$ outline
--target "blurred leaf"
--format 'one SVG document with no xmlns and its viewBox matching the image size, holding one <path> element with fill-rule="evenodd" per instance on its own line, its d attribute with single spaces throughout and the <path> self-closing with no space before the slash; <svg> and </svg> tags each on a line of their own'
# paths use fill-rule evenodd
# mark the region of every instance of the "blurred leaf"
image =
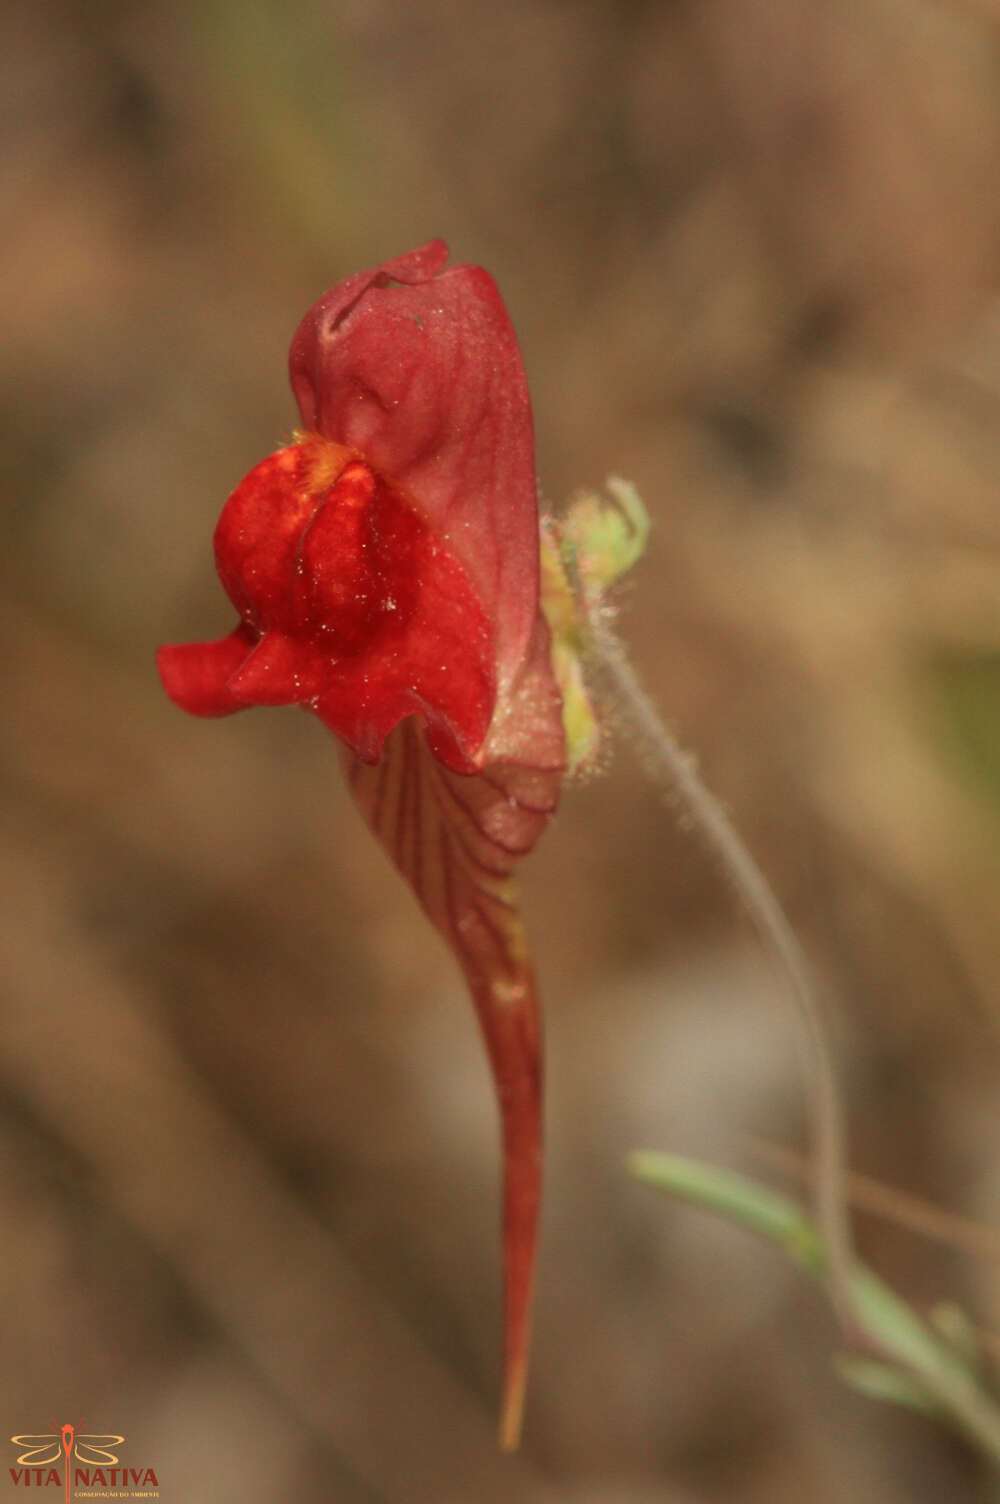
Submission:
<svg viewBox="0 0 1000 1504">
<path fill-rule="evenodd" d="M 835 1369 L 842 1380 L 865 1397 L 884 1402 L 897 1404 L 924 1414 L 937 1414 L 937 1409 L 921 1385 L 889 1365 L 848 1353 L 837 1353 L 834 1358 Z"/>
<path fill-rule="evenodd" d="M 299 11 L 294 24 L 277 0 L 214 0 L 188 8 L 190 19 L 213 92 L 222 105 L 221 119 L 231 122 L 232 140 L 251 166 L 253 186 L 271 222 L 284 226 L 288 235 L 303 238 L 308 246 L 328 259 L 333 247 L 342 251 L 346 265 L 351 259 L 352 236 L 363 224 L 364 184 L 372 172 L 368 141 L 359 116 L 350 65 L 341 58 L 342 39 L 335 11 Z"/>
<path fill-rule="evenodd" d="M 978 1368 L 981 1354 L 979 1341 L 975 1326 L 965 1311 L 953 1301 L 944 1301 L 936 1304 L 930 1312 L 930 1322 L 936 1332 L 973 1368 Z"/>
<path fill-rule="evenodd" d="M 942 1340 L 895 1292 L 862 1263 L 855 1263 L 849 1286 L 857 1343 L 864 1351 L 838 1361 L 838 1369 L 851 1385 L 884 1400 L 941 1412 L 1000 1465 L 1000 1412 L 961 1352 L 950 1341 Z M 826 1285 L 822 1239 L 812 1219 L 797 1201 L 745 1177 L 676 1155 L 642 1151 L 628 1156 L 628 1170 L 642 1181 L 673 1196 L 718 1213 L 777 1244 L 800 1266 Z"/>
<path fill-rule="evenodd" d="M 1000 808 L 1000 652 L 967 652 L 938 656 L 930 662 L 925 671 L 935 717 L 935 729 L 940 731 L 943 748 L 976 793 Z"/>
</svg>

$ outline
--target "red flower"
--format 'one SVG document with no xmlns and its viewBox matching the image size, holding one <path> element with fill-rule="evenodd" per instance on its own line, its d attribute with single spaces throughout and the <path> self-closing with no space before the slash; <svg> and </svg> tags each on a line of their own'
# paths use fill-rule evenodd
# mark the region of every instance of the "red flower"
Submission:
<svg viewBox="0 0 1000 1504">
<path fill-rule="evenodd" d="M 565 742 L 547 628 L 539 606 L 539 541 L 531 414 L 523 367 L 513 331 L 493 280 L 480 267 L 445 268 L 448 248 L 439 240 L 338 285 L 308 312 L 292 341 L 289 372 L 306 431 L 252 470 L 227 501 L 215 533 L 216 567 L 241 623 L 220 641 L 160 649 L 158 662 L 165 689 L 178 705 L 198 715 L 223 715 L 254 705 L 300 704 L 317 714 L 348 748 L 348 781 L 367 819 L 455 952 L 470 985 L 489 1054 L 501 1111 L 504 1158 L 505 1382 L 501 1431 L 505 1445 L 517 1444 L 524 1395 L 541 1169 L 541 1073 L 537 1001 L 510 872 L 532 847 L 554 809 L 565 761 Z"/>
</svg>

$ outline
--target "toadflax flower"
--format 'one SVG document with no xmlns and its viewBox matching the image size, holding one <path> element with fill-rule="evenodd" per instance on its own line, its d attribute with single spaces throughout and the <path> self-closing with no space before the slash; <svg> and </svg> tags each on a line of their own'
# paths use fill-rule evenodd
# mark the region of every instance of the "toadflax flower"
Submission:
<svg viewBox="0 0 1000 1504">
<path fill-rule="evenodd" d="M 446 267 L 447 247 L 436 241 L 337 285 L 306 314 L 291 343 L 290 375 L 303 426 L 292 442 L 253 468 L 225 503 L 214 537 L 218 575 L 240 619 L 234 631 L 217 641 L 161 648 L 158 659 L 163 685 L 176 704 L 199 716 L 219 716 L 257 705 L 300 704 L 319 717 L 343 744 L 349 783 L 366 818 L 461 964 L 476 1007 L 499 1099 L 504 1163 L 505 1375 L 500 1436 L 511 1447 L 519 1435 L 526 1377 L 541 1172 L 541 1062 L 536 991 L 511 877 L 516 861 L 532 849 L 555 807 L 568 756 L 549 632 L 540 604 L 539 530 L 530 403 L 514 332 L 492 278 L 479 267 Z"/>
</svg>

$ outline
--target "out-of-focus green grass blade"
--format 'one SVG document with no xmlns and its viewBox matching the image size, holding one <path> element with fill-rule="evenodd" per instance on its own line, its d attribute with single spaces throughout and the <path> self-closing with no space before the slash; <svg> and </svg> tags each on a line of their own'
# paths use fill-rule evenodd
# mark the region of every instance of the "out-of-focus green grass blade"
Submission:
<svg viewBox="0 0 1000 1504">
<path fill-rule="evenodd" d="M 723 1215 L 779 1245 L 801 1268 L 821 1279 L 825 1273 L 822 1239 L 809 1213 L 793 1199 L 738 1174 L 675 1155 L 641 1152 L 629 1156 L 629 1169 L 638 1178 L 660 1190 Z M 850 1284 L 855 1316 L 865 1335 L 873 1335 L 911 1370 L 919 1372 L 938 1363 L 942 1346 L 911 1309 L 865 1266 L 857 1264 Z"/>
<path fill-rule="evenodd" d="M 938 1410 L 922 1387 L 897 1369 L 883 1363 L 846 1353 L 839 1353 L 834 1355 L 834 1366 L 839 1376 L 852 1388 L 866 1397 L 882 1402 L 893 1403 L 924 1414 L 937 1414 Z"/>
<path fill-rule="evenodd" d="M 923 678 L 934 717 L 934 730 L 941 748 L 964 779 L 970 790 L 1000 809 L 1000 652 L 964 652 L 936 656 L 925 668 Z"/>
<path fill-rule="evenodd" d="M 955 1345 L 938 1337 L 908 1305 L 867 1267 L 857 1263 L 849 1284 L 858 1346 L 871 1345 L 874 1356 L 850 1354 L 839 1360 L 838 1368 L 851 1385 L 881 1399 L 944 1413 L 1000 1464 L 1000 1414 L 963 1353 Z M 795 1200 L 739 1174 L 676 1155 L 639 1150 L 628 1157 L 629 1173 L 655 1189 L 719 1214 L 774 1243 L 825 1286 L 825 1264 L 822 1241 L 810 1214 Z"/>
<path fill-rule="evenodd" d="M 369 249 L 364 243 L 365 206 L 377 181 L 377 164 L 372 155 L 359 104 L 361 87 L 348 63 L 335 7 L 300 10 L 292 20 L 279 0 L 201 0 L 186 7 L 201 66 L 218 103 L 220 120 L 229 124 L 233 149 L 238 153 L 250 187 L 260 201 L 267 224 L 330 265 L 335 251 L 345 270 Z"/>
<path fill-rule="evenodd" d="M 636 1178 L 675 1197 L 720 1213 L 783 1247 L 804 1267 L 818 1274 L 822 1267 L 822 1245 L 807 1213 L 794 1200 L 734 1172 L 716 1168 L 678 1155 L 648 1151 L 636 1151 L 627 1158 L 628 1169 Z"/>
</svg>

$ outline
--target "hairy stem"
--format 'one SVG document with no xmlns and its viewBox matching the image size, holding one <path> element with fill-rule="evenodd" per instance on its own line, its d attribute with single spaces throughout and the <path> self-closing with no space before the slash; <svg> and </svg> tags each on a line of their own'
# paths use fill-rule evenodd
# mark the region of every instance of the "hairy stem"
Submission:
<svg viewBox="0 0 1000 1504">
<path fill-rule="evenodd" d="M 589 638 L 599 670 L 636 737 L 647 769 L 670 803 L 679 798 L 720 862 L 754 924 L 761 942 L 789 987 L 803 1029 L 813 1127 L 815 1166 L 815 1213 L 826 1253 L 829 1284 L 834 1306 L 847 1335 L 855 1328 L 852 1278 L 853 1256 L 846 1184 L 846 1135 L 828 1027 L 801 947 L 771 887 L 718 801 L 704 785 L 691 758 L 683 751 L 646 694 L 619 643 L 596 606 L 589 613 Z"/>
</svg>

